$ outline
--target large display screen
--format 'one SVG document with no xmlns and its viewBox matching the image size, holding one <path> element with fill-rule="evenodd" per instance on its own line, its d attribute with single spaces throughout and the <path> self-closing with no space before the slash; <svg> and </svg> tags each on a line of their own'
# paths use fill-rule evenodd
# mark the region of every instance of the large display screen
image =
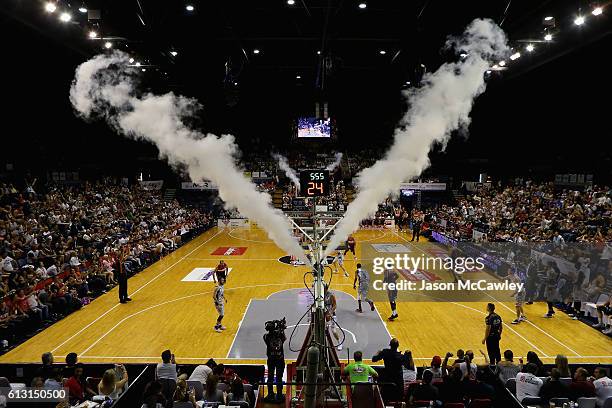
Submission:
<svg viewBox="0 0 612 408">
<path fill-rule="evenodd" d="M 298 138 L 331 138 L 331 122 L 330 118 L 324 119 L 319 119 L 312 117 L 306 117 L 302 118 L 298 118 L 297 122 L 297 126 Z"/>
</svg>

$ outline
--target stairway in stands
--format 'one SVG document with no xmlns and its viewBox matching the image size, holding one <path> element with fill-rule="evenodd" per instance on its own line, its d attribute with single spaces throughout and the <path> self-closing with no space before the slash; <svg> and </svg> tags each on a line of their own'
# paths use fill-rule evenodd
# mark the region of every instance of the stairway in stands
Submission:
<svg viewBox="0 0 612 408">
<path fill-rule="evenodd" d="M 273 204 L 275 208 L 282 208 L 282 204 L 283 188 L 277 186 L 273 192 L 272 193 L 272 198 Z"/>
<path fill-rule="evenodd" d="M 164 191 L 163 199 L 166 201 L 171 201 L 175 199 L 176 193 L 176 189 L 171 189 L 169 188 Z"/>
</svg>

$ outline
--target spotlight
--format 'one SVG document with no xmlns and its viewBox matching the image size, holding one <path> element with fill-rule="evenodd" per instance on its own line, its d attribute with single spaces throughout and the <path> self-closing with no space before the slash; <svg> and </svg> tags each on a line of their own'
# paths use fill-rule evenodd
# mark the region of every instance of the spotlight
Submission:
<svg viewBox="0 0 612 408">
<path fill-rule="evenodd" d="M 595 7 L 597 8 L 593 9 L 592 14 L 595 16 L 601 15 L 603 12 L 603 11 L 602 7 Z"/>
<path fill-rule="evenodd" d="M 45 5 L 45 11 L 52 13 L 56 11 L 57 7 L 55 3 L 53 2 L 47 2 Z"/>
<path fill-rule="evenodd" d="M 186 5 L 185 9 L 190 12 L 194 11 L 194 6 L 189 4 L 187 5 Z"/>
<path fill-rule="evenodd" d="M 585 18 L 583 16 L 579 16 L 574 20 L 574 24 L 578 26 L 583 25 L 585 22 Z"/>
<path fill-rule="evenodd" d="M 79 12 L 83 13 L 87 13 L 87 11 L 88 11 L 86 7 L 82 6 L 78 9 L 79 11 Z"/>
<path fill-rule="evenodd" d="M 358 7 L 360 8 L 358 9 L 365 9 L 367 8 L 367 4 L 364 2 L 360 3 L 359 3 Z"/>
<path fill-rule="evenodd" d="M 174 51 L 170 51 L 170 54 L 174 57 L 176 57 L 178 54 L 178 52 L 173 50 Z"/>
<path fill-rule="evenodd" d="M 140 62 L 136 62 L 135 65 L 136 67 L 140 67 L 141 65 L 141 63 Z"/>
<path fill-rule="evenodd" d="M 98 34 L 97 32 L 92 30 L 93 31 L 90 31 L 88 35 L 90 39 L 93 39 L 98 38 Z"/>
<path fill-rule="evenodd" d="M 106 42 L 105 42 L 104 46 L 107 50 L 108 49 L 112 48 L 113 45 L 112 42 L 108 41 Z"/>
<path fill-rule="evenodd" d="M 260 52 L 260 50 L 258 49 L 254 49 L 253 52 L 255 54 L 259 54 Z"/>
<path fill-rule="evenodd" d="M 521 54 L 518 52 L 515 53 L 510 56 L 510 59 L 514 61 L 515 60 L 519 58 L 520 58 Z"/>
<path fill-rule="evenodd" d="M 468 54 L 464 52 L 460 54 L 460 58 L 465 59 L 463 58 L 467 58 Z"/>
<path fill-rule="evenodd" d="M 146 69 L 144 68 L 143 67 L 141 71 L 143 72 L 146 72 Z"/>
<path fill-rule="evenodd" d="M 532 44 L 529 44 L 526 46 L 526 50 L 529 52 L 533 52 L 535 48 Z"/>
<path fill-rule="evenodd" d="M 301 79 L 301 76 L 300 75 L 296 75 L 296 79 Z"/>
<path fill-rule="evenodd" d="M 321 51 L 319 49 L 317 52 L 317 55 L 321 55 Z"/>
<path fill-rule="evenodd" d="M 405 84 L 409 86 L 410 84 L 411 86 L 411 82 L 410 81 L 406 81 L 406 83 Z"/>
<path fill-rule="evenodd" d="M 379 53 L 381 55 L 385 55 L 386 53 L 386 51 L 384 50 L 380 50 Z"/>
<path fill-rule="evenodd" d="M 503 67 L 507 64 L 506 63 L 503 59 L 502 61 L 500 61 L 498 65 L 502 67 Z"/>
<path fill-rule="evenodd" d="M 135 58 L 130 58 L 129 61 L 130 64 L 133 64 L 135 60 L 133 59 Z"/>
<path fill-rule="evenodd" d="M 486 73 L 487 74 L 491 74 L 492 71 L 491 70 L 487 70 Z"/>
<path fill-rule="evenodd" d="M 492 66 L 492 69 L 496 69 L 495 70 L 499 69 L 499 66 L 496 64 Z"/>
<path fill-rule="evenodd" d="M 287 4 L 291 6 L 293 6 L 295 4 L 295 0 L 287 0 Z"/>
<path fill-rule="evenodd" d="M 69 22 L 72 18 L 71 14 L 70 14 L 67 12 L 63 12 L 62 14 L 61 12 L 59 19 L 63 22 Z"/>
<path fill-rule="evenodd" d="M 552 41 L 552 37 L 553 38 L 551 34 L 546 34 L 544 37 L 545 40 L 548 41 Z"/>
<path fill-rule="evenodd" d="M 548 16 L 544 18 L 544 21 L 549 21 L 553 20 L 554 17 L 550 16 Z"/>
</svg>

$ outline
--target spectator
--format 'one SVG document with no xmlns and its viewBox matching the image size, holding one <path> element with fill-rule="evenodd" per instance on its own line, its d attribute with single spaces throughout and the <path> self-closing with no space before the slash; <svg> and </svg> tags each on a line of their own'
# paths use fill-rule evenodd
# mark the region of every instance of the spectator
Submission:
<svg viewBox="0 0 612 408">
<path fill-rule="evenodd" d="M 44 384 L 44 388 L 46 389 L 53 390 L 59 390 L 63 389 L 63 380 L 62 371 L 58 368 L 54 368 L 51 373 L 51 376 L 45 380 Z"/>
<path fill-rule="evenodd" d="M 193 408 L 197 408 L 195 396 L 195 391 L 188 389 L 186 381 L 183 379 L 179 379 L 176 385 L 177 385 L 174 396 L 174 402 L 187 402 L 192 404 Z"/>
<path fill-rule="evenodd" d="M 109 369 L 105 371 L 101 380 L 98 386 L 98 394 L 106 396 L 112 400 L 116 400 L 121 393 L 123 388 L 128 380 L 128 376 L 127 371 L 121 364 L 123 375 L 121 379 L 117 380 L 116 375 L 116 371 L 112 369 Z"/>
<path fill-rule="evenodd" d="M 44 352 L 41 357 L 42 363 L 42 367 L 38 371 L 40 376 L 45 380 L 53 375 L 54 368 L 53 367 L 54 360 L 53 356 L 51 352 Z"/>
<path fill-rule="evenodd" d="M 572 398 L 573 400 L 577 400 L 579 398 L 584 397 L 588 398 L 595 397 L 595 390 L 594 386 L 592 382 L 588 381 L 588 373 L 586 369 L 579 367 L 575 372 L 573 380 L 569 387 L 571 392 Z"/>
<path fill-rule="evenodd" d="M 607 369 L 599 367 L 594 370 L 594 378 L 593 385 L 595 389 L 595 393 L 598 401 L 597 402 L 598 407 L 603 407 L 606 399 L 612 397 L 612 380 L 608 376 Z"/>
<path fill-rule="evenodd" d="M 349 381 L 351 384 L 355 383 L 364 382 L 368 382 L 370 377 L 378 377 L 378 373 L 370 366 L 362 362 L 362 351 L 354 351 L 354 363 L 349 364 L 343 368 L 343 374 L 349 376 Z"/>
<path fill-rule="evenodd" d="M 233 405 L 237 405 L 248 408 L 250 404 L 249 403 L 248 397 L 244 389 L 244 386 L 242 381 L 239 377 L 235 377 L 232 381 L 230 385 L 230 392 L 227 397 L 228 404 Z"/>
<path fill-rule="evenodd" d="M 209 359 L 205 364 L 197 366 L 189 377 L 189 381 L 200 381 L 204 386 L 209 375 L 211 375 L 216 364 L 213 359 Z"/>
<path fill-rule="evenodd" d="M 560 381 L 561 375 L 559 368 L 553 368 L 550 376 L 543 384 L 539 391 L 539 395 L 544 405 L 548 404 L 551 398 L 571 398 L 571 393 L 569 387 L 564 384 Z"/>
<path fill-rule="evenodd" d="M 398 351 L 399 345 L 399 341 L 394 337 L 390 342 L 390 348 L 381 350 L 372 357 L 372 361 L 375 362 L 382 360 L 384 361 L 384 377 L 383 381 L 391 383 L 393 384 L 383 387 L 383 396 L 385 401 L 400 401 L 403 394 L 403 376 L 402 367 L 406 359 L 407 358 Z"/>
<path fill-rule="evenodd" d="M 439 398 L 439 391 L 437 387 L 431 384 L 433 377 L 433 373 L 428 370 L 423 371 L 422 383 L 417 386 L 414 390 L 412 394 L 412 401 L 437 401 Z"/>
<path fill-rule="evenodd" d="M 166 400 L 162 392 L 163 389 L 161 383 L 158 381 L 152 381 L 146 385 L 143 397 L 143 404 L 142 408 L 165 408 L 166 404 Z"/>
<path fill-rule="evenodd" d="M 177 375 L 177 368 L 174 354 L 172 354 L 170 350 L 166 350 L 161 353 L 162 363 L 158 363 L 156 367 L 156 379 L 170 379 L 176 381 L 178 380 Z"/>
<path fill-rule="evenodd" d="M 561 378 L 572 378 L 567 357 L 564 355 L 558 354 L 555 359 L 555 364 L 557 369 L 558 369 Z"/>
<path fill-rule="evenodd" d="M 537 371 L 533 374 L 535 374 L 539 377 L 543 377 L 548 375 L 543 363 L 535 352 L 531 351 L 530 350 L 527 354 L 527 362 L 536 365 L 537 369 Z"/>
<path fill-rule="evenodd" d="M 504 350 L 504 360 L 497 364 L 495 372 L 501 380 L 505 383 L 508 379 L 512 378 L 516 378 L 516 375 L 521 371 L 522 367 L 522 359 L 519 360 L 520 364 L 516 365 L 513 360 L 513 352 L 510 350 Z"/>
<path fill-rule="evenodd" d="M 204 391 L 203 400 L 207 402 L 214 402 L 221 403 L 222 405 L 226 403 L 226 393 L 221 391 L 217 387 L 220 378 L 213 374 L 208 376 L 206 384 Z"/>
<path fill-rule="evenodd" d="M 73 367 L 72 374 L 67 380 L 65 385 L 69 391 L 69 399 L 72 404 L 81 403 L 87 398 L 96 394 L 93 390 L 90 389 L 83 375 L 84 368 L 82 364 L 78 363 Z"/>
<path fill-rule="evenodd" d="M 528 363 L 523 367 L 523 371 L 517 374 L 516 379 L 516 396 L 520 403 L 525 397 L 538 397 L 543 383 L 542 379 L 538 378 L 536 375 L 538 368 L 534 363 Z"/>
<path fill-rule="evenodd" d="M 432 373 L 433 379 L 441 379 L 443 378 L 443 374 L 441 368 L 442 360 L 440 356 L 434 356 L 432 359 L 431 363 L 431 367 L 426 369 L 425 371 L 429 371 Z"/>
<path fill-rule="evenodd" d="M 63 374 L 65 378 L 69 378 L 72 376 L 74 368 L 76 367 L 78 361 L 78 357 L 76 353 L 72 352 L 70 352 L 65 356 L 66 365 L 64 369 Z M 82 365 L 81 368 L 83 368 Z"/>
</svg>

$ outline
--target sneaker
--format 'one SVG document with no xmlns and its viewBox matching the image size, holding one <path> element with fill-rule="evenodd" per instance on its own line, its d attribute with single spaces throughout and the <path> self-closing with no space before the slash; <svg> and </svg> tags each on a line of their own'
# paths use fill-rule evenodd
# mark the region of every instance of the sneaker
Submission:
<svg viewBox="0 0 612 408">
<path fill-rule="evenodd" d="M 522 321 L 519 319 L 515 319 L 510 323 L 513 324 L 518 324 Z"/>
<path fill-rule="evenodd" d="M 220 327 L 216 326 L 215 325 L 214 329 L 217 333 L 221 333 L 222 331 Z"/>
<path fill-rule="evenodd" d="M 224 326 L 220 326 L 219 329 L 223 331 L 224 330 L 226 330 L 226 327 Z"/>
<path fill-rule="evenodd" d="M 608 335 L 612 334 L 612 327 L 611 327 L 606 330 L 602 331 L 602 333 Z"/>
<path fill-rule="evenodd" d="M 578 316 L 572 316 L 572 318 L 571 316 L 572 320 L 579 320 Z"/>
<path fill-rule="evenodd" d="M 344 272 L 344 276 L 347 277 L 349 277 L 349 274 L 346 272 Z"/>
<path fill-rule="evenodd" d="M 375 311 L 375 306 L 373 302 L 370 303 L 371 311 Z"/>
<path fill-rule="evenodd" d="M 548 313 L 543 316 L 546 318 L 552 318 L 553 316 L 553 314 Z"/>
<path fill-rule="evenodd" d="M 356 309 L 355 312 L 359 313 L 363 313 L 364 312 L 360 309 Z"/>
<path fill-rule="evenodd" d="M 523 315 L 517 320 L 522 321 L 526 321 L 528 320 L 526 316 L 524 315 Z"/>
<path fill-rule="evenodd" d="M 340 351 L 343 349 L 343 348 L 342 344 L 340 344 L 337 346 L 337 350 Z"/>
<path fill-rule="evenodd" d="M 394 314 L 393 314 L 388 318 L 389 321 L 393 321 L 399 316 Z"/>
</svg>

